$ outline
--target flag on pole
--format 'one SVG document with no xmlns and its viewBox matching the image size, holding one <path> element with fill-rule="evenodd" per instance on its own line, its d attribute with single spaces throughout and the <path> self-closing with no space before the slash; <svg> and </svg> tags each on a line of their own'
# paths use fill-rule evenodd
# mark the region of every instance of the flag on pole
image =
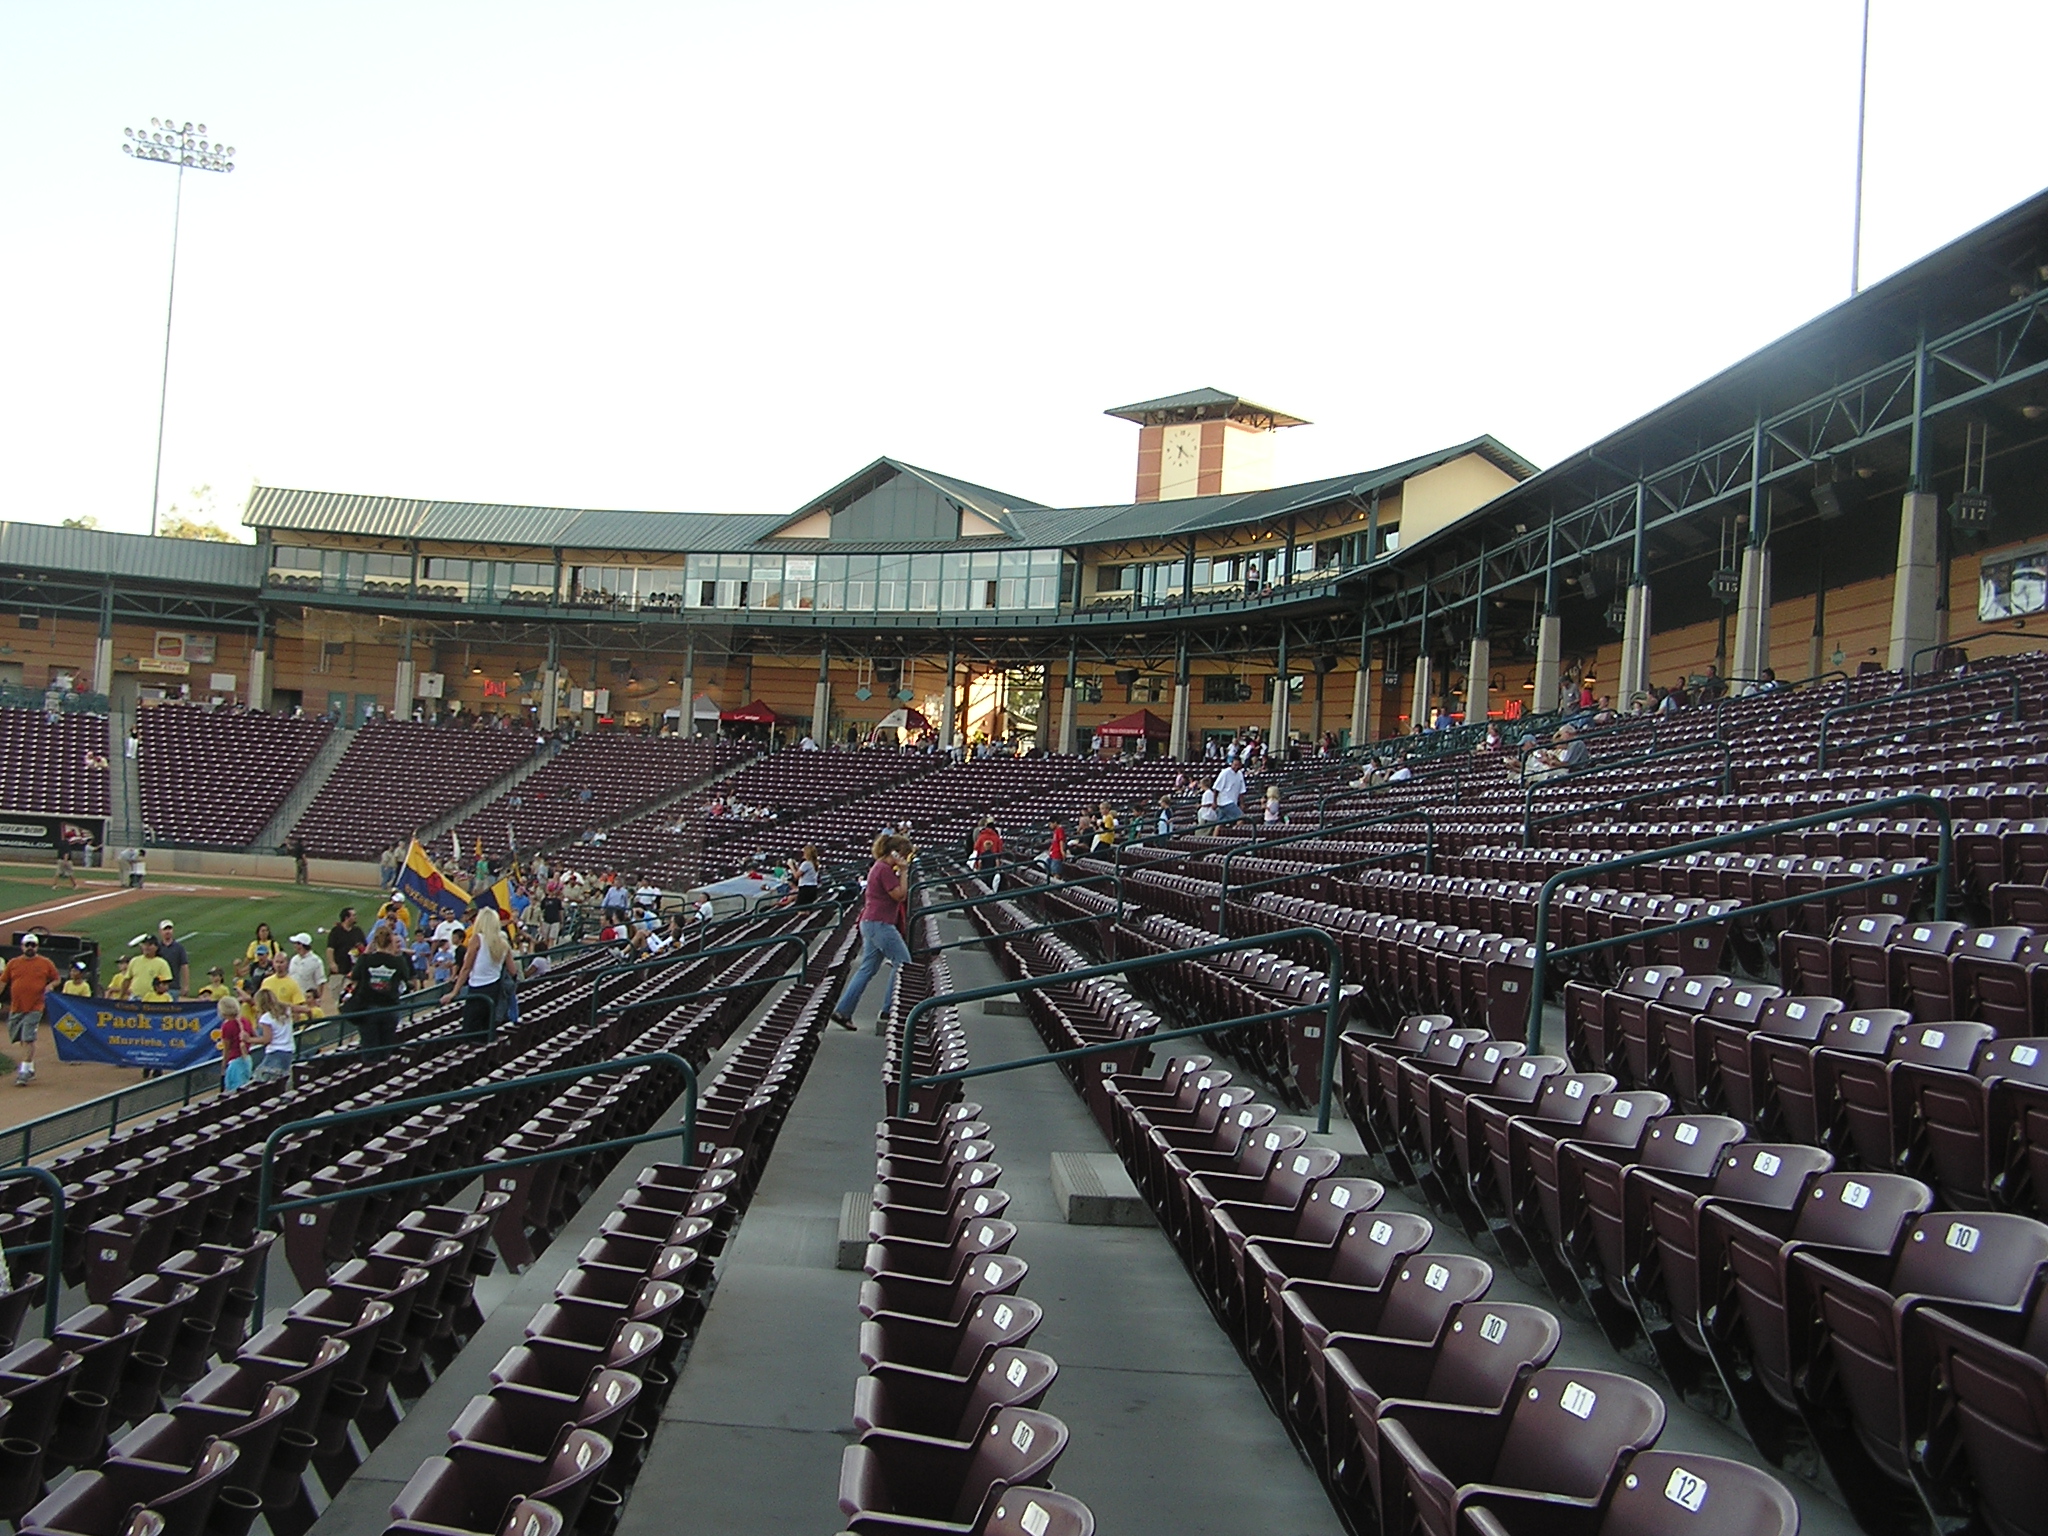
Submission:
<svg viewBox="0 0 2048 1536">
<path fill-rule="evenodd" d="M 434 863 L 421 843 L 416 838 L 410 845 L 396 887 L 397 897 L 413 910 L 415 928 L 426 925 L 429 919 L 461 918 L 466 914 L 470 898 L 465 888 L 448 879 Z"/>
</svg>

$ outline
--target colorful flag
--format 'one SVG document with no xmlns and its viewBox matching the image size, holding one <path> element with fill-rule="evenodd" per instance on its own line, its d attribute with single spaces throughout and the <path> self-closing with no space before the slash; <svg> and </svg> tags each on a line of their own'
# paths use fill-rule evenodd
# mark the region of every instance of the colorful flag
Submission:
<svg viewBox="0 0 2048 1536">
<path fill-rule="evenodd" d="M 420 842 L 416 838 L 410 845 L 396 887 L 396 894 L 412 911 L 415 927 L 425 926 L 429 919 L 463 918 L 471 900 L 466 889 L 448 879 L 434 863 Z"/>
</svg>

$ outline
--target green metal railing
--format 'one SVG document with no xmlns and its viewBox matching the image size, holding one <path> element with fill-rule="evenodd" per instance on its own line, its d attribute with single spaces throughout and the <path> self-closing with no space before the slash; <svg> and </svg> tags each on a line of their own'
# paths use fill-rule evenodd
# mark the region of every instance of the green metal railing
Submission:
<svg viewBox="0 0 2048 1536">
<path fill-rule="evenodd" d="M 34 1164 L 0 1170 L 0 1182 L 32 1179 L 43 1185 L 50 1198 L 49 1233 L 47 1239 L 4 1248 L 4 1257 L 11 1258 L 18 1254 L 41 1253 L 45 1260 L 43 1309 L 45 1338 L 53 1334 L 58 1324 L 63 1283 L 62 1265 L 65 1230 L 66 1199 L 62 1182 L 49 1168 Z"/>
<path fill-rule="evenodd" d="M 1992 639 L 2023 639 L 2031 641 L 2035 649 L 2048 648 L 2048 637 L 2028 634 L 2024 628 L 2024 619 L 2014 619 L 2013 627 L 1984 629 L 1917 649 L 1910 655 L 1906 676 L 1909 687 L 1919 674 L 1919 663 L 1922 658 L 1977 640 Z M 1930 668 L 1928 673 L 1932 675 L 1935 669 Z"/>
<path fill-rule="evenodd" d="M 1232 860 L 1245 856 L 1260 857 L 1272 848 L 1307 841 L 1328 840 L 1331 836 L 1404 821 L 1422 820 L 1426 837 L 1421 846 L 1425 874 L 1433 874 L 1436 823 L 1433 808 L 1413 807 L 1372 818 L 1270 838 L 1253 839 L 1246 847 L 1232 849 L 1222 854 L 1218 890 L 1218 934 L 1227 938 L 1227 914 L 1231 891 L 1230 876 Z M 1403 854 L 1368 856 L 1371 863 Z M 1332 869 L 1349 865 L 1332 865 Z"/>
<path fill-rule="evenodd" d="M 1722 924 L 1730 914 L 1704 916 L 1552 950 L 1548 941 L 1553 896 L 1563 884 L 1587 884 L 1588 877 L 1736 846 L 1761 838 L 1913 806 L 1932 809 L 1941 823 L 1934 906 L 1936 921 L 1947 918 L 1953 865 L 1952 814 L 1942 798 L 1922 793 L 1909 793 L 1740 830 L 1697 841 L 1568 868 L 1548 877 L 1539 891 L 1535 913 L 1534 957 L 1526 1041 L 1532 1054 L 1540 1051 L 1547 962 Z M 1863 890 L 1920 880 L 1925 870 L 1897 872 L 1759 903 L 1742 903 L 1737 911 L 1744 915 L 1828 901 Z"/>
<path fill-rule="evenodd" d="M 1721 769 L 1713 777 L 1727 794 L 1732 782 L 1732 754 L 1726 741 L 1715 736 L 1630 756 L 1599 761 L 1569 772 L 1526 781 L 1524 791 L 1524 847 L 1532 846 L 1535 798 L 1538 792 L 1576 784 L 1596 775 L 1636 766 L 1704 753 L 1718 753 Z M 1707 781 L 1703 779 L 1659 790 L 1659 794 Z M 1596 807 L 1579 807 L 1565 814 L 1572 816 Z"/>
<path fill-rule="evenodd" d="M 273 1129 L 265 1139 L 259 1170 L 256 1224 L 261 1231 L 272 1218 L 343 1200 L 365 1198 L 481 1177 L 487 1174 L 678 1138 L 693 1146 L 699 1087 L 695 1070 L 685 1057 L 668 1052 L 651 1053 L 555 1070 L 503 1082 L 450 1091 L 291 1122 Z M 402 1179 L 346 1188 L 325 1194 L 274 1202 L 272 1196 L 276 1147 L 283 1138 L 295 1132 L 319 1131 L 372 1119 L 405 1118 L 427 1108 L 450 1103 L 471 1101 L 538 1087 L 651 1065 L 673 1066 L 683 1074 L 686 1096 L 683 1122 L 676 1127 Z M 265 1312 L 266 1272 L 260 1269 L 256 1278 L 255 1326 L 260 1329 Z"/>
<path fill-rule="evenodd" d="M 1298 926 L 1257 936 L 1107 963 L 1044 977 L 1029 977 L 990 986 L 934 995 L 915 1003 L 904 1020 L 899 1048 L 897 1115 L 908 1116 L 912 1089 L 1042 1065 L 1086 1058 L 1179 1039 L 1211 1035 L 1227 1029 L 1319 1013 L 1325 1016 L 1317 1132 L 1328 1133 L 1338 1032 L 1342 1007 L 1342 956 L 1335 939 L 1324 930 Z M 1256 948 L 1267 948 L 1291 939 L 1321 943 L 1328 956 L 1326 1001 L 1284 1009 L 923 1076 L 912 1075 L 917 1026 L 925 1014 L 939 1006 L 984 1000 Z"/>
<path fill-rule="evenodd" d="M 811 941 L 829 930 L 824 925 L 803 932 L 767 935 L 706 949 L 664 954 L 639 961 L 625 962 L 598 970 L 592 976 L 586 1024 L 595 1024 L 604 1008 L 600 996 L 602 982 L 609 978 L 724 955 L 795 944 L 802 957 L 795 971 L 740 982 L 687 990 L 679 994 L 663 994 L 625 1001 L 621 1006 L 671 1004 L 740 991 L 789 979 L 800 979 L 809 959 Z"/>
<path fill-rule="evenodd" d="M 1826 769 L 1829 746 L 1829 730 L 1835 720 L 1846 715 L 1896 705 L 1910 699 L 1956 691 L 1994 680 L 2005 680 L 2011 684 L 2011 706 L 2015 723 L 2022 718 L 2021 681 L 2017 673 L 2009 669 L 1996 669 L 1881 695 L 1870 699 L 1834 707 L 1823 714 L 1818 740 L 1816 768 Z M 1981 717 L 1987 710 L 1974 708 L 1959 714 L 1932 721 L 1913 722 L 1885 729 L 1854 741 L 1835 743 L 1838 750 L 1852 748 L 1895 737 L 1967 722 Z"/>
<path fill-rule="evenodd" d="M 920 917 L 970 909 L 1000 902 L 1015 902 L 1027 897 L 1036 897 L 1067 889 L 1092 885 L 1111 876 L 1093 875 L 1070 880 L 1026 884 L 941 904 L 920 906 L 916 915 Z M 913 958 L 923 958 L 945 950 L 979 945 L 993 938 L 1023 937 L 1082 924 L 1102 921 L 1106 914 L 1082 913 L 1075 916 L 1042 923 L 989 936 L 975 935 L 913 950 Z M 1110 920 L 1121 921 L 1125 911 L 1120 877 L 1116 883 L 1116 909 Z M 958 878 L 966 878 L 980 872 L 964 870 Z"/>
</svg>

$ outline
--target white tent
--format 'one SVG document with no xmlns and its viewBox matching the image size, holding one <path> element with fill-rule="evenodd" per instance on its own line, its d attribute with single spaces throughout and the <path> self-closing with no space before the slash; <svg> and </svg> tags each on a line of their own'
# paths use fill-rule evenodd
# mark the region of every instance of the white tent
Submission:
<svg viewBox="0 0 2048 1536">
<path fill-rule="evenodd" d="M 700 721 L 710 720 L 714 725 L 720 720 L 721 710 L 716 700 L 707 693 L 697 695 L 693 702 L 692 709 L 693 720 Z"/>
<path fill-rule="evenodd" d="M 931 722 L 920 712 L 914 709 L 899 707 L 882 717 L 876 724 L 876 730 L 889 729 L 928 732 L 933 729 Z"/>
</svg>

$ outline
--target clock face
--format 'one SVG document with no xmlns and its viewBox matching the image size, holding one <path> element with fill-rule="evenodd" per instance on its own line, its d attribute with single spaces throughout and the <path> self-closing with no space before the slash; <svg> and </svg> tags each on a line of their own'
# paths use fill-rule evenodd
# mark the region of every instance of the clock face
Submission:
<svg viewBox="0 0 2048 1536">
<path fill-rule="evenodd" d="M 1196 464 L 1198 456 L 1198 441 L 1188 437 L 1180 437 L 1165 445 L 1165 458 L 1173 468 L 1190 468 Z"/>
</svg>

